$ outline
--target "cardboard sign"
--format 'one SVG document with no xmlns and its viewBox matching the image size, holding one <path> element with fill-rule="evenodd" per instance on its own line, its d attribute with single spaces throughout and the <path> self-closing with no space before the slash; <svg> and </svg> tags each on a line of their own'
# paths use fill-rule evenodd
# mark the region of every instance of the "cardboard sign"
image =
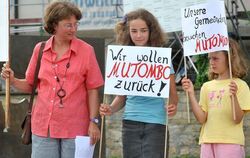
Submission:
<svg viewBox="0 0 250 158">
<path fill-rule="evenodd" d="M 104 93 L 107 94 L 124 95 L 128 95 L 147 96 L 168 98 L 169 94 L 169 84 L 171 64 L 171 48 L 148 47 L 128 46 L 109 45 L 107 52 L 106 68 L 105 77 L 105 84 Z"/>
<path fill-rule="evenodd" d="M 3 0 L 5 1 L 1 1 L 0 6 L 0 35 L 1 40 L 0 45 L 1 52 L 0 53 L 0 61 L 8 61 L 9 45 L 9 13 L 9 1 L 7 0 Z"/>
<path fill-rule="evenodd" d="M 195 55 L 212 52 L 224 50 L 229 51 L 229 42 L 227 28 L 227 20 L 225 14 L 224 1 L 212 1 L 209 3 L 202 4 L 189 7 L 183 8 L 181 12 L 182 20 L 183 42 L 184 54 L 186 56 Z"/>
</svg>

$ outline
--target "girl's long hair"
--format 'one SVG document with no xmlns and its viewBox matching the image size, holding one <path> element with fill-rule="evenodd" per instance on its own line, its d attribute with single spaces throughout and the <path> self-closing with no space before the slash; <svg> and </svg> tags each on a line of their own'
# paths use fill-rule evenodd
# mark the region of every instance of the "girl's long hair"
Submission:
<svg viewBox="0 0 250 158">
<path fill-rule="evenodd" d="M 131 20 L 140 19 L 141 19 L 146 22 L 147 25 L 149 30 L 149 35 L 148 46 L 160 47 L 164 45 L 166 42 L 166 38 L 165 40 L 164 34 L 156 18 L 148 11 L 144 9 L 140 9 L 130 12 L 124 16 L 123 20 L 118 22 L 115 27 L 116 41 L 119 44 L 124 45 L 128 45 L 133 46 L 134 44 L 131 39 L 130 37 L 129 30 L 129 24 Z"/>
</svg>

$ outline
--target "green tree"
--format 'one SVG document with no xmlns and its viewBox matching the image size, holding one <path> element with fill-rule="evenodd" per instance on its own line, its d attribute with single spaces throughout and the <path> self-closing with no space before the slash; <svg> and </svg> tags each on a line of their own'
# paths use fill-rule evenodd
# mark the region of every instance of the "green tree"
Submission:
<svg viewBox="0 0 250 158">
<path fill-rule="evenodd" d="M 208 58 L 207 54 L 203 54 L 195 56 L 195 64 L 197 68 L 198 74 L 196 75 L 195 84 L 194 83 L 195 88 L 200 88 L 204 82 L 208 81 L 208 66 L 209 66 L 208 62 Z"/>
</svg>

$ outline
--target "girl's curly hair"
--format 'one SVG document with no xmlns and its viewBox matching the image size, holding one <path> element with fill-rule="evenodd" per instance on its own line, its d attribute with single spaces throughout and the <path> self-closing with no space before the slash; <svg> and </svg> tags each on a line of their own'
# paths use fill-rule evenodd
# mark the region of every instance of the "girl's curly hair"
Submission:
<svg viewBox="0 0 250 158">
<path fill-rule="evenodd" d="M 116 41 L 118 44 L 125 45 L 130 45 L 130 46 L 134 45 L 130 37 L 129 31 L 129 27 L 130 21 L 137 19 L 141 19 L 141 20 L 145 21 L 149 29 L 149 37 L 148 46 L 152 46 L 157 47 L 164 46 L 162 45 L 166 44 L 166 40 L 164 36 L 164 34 L 160 26 L 158 21 L 155 16 L 150 13 L 150 12 L 144 9 L 137 9 L 137 10 L 129 12 L 129 13 L 125 15 L 123 19 L 116 24 L 115 29 L 116 37 Z"/>
</svg>

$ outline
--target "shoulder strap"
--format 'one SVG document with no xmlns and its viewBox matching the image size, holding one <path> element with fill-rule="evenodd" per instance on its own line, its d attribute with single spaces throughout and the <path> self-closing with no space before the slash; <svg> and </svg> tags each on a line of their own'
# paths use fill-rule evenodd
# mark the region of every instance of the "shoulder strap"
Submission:
<svg viewBox="0 0 250 158">
<path fill-rule="evenodd" d="M 31 114 L 32 108 L 34 98 L 35 92 L 37 86 L 38 80 L 38 75 L 40 67 L 42 55 L 43 54 L 43 50 L 45 46 L 45 42 L 42 42 L 41 46 L 40 47 L 38 57 L 35 71 L 34 75 L 34 79 L 32 89 L 32 91 L 29 104 L 28 110 L 28 114 L 32 115 Z"/>
</svg>

